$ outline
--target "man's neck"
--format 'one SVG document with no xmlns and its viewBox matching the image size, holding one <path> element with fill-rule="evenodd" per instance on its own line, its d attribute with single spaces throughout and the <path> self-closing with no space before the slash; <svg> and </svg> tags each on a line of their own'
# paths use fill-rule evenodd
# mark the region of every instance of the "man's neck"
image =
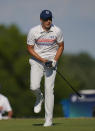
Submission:
<svg viewBox="0 0 95 131">
<path fill-rule="evenodd" d="M 43 31 L 44 29 L 47 33 L 50 29 L 51 27 L 50 25 L 50 28 L 46 28 L 46 27 L 42 25 Z"/>
</svg>

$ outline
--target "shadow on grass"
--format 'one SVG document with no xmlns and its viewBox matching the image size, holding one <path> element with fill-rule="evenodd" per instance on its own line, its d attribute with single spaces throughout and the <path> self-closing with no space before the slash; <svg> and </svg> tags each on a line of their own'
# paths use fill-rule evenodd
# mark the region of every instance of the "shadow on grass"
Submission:
<svg viewBox="0 0 95 131">
<path fill-rule="evenodd" d="M 34 126 L 43 126 L 43 124 L 31 124 Z"/>
<path fill-rule="evenodd" d="M 58 126 L 63 125 L 63 123 L 53 123 L 53 126 Z M 35 124 L 31 124 L 34 126 L 43 126 L 43 124 L 37 124 L 39 123 Z"/>
</svg>

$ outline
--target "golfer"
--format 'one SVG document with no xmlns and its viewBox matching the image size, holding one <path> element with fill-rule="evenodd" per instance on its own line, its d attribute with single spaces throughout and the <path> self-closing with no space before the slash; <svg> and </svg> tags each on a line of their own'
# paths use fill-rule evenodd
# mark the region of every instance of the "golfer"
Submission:
<svg viewBox="0 0 95 131">
<path fill-rule="evenodd" d="M 56 26 L 52 24 L 52 12 L 49 10 L 43 10 L 40 14 L 40 20 L 41 24 L 30 29 L 30 30 L 27 37 L 27 46 L 28 50 L 31 55 L 31 57 L 29 60 L 30 66 L 31 64 L 30 79 L 30 88 L 34 93 L 36 97 L 36 102 L 34 107 L 34 111 L 35 113 L 39 113 L 41 111 L 41 107 L 43 102 L 44 99 L 45 104 L 45 120 L 44 127 L 51 126 L 53 123 L 53 117 L 54 99 L 54 85 L 56 74 L 56 70 L 53 70 L 57 67 L 57 63 L 59 59 L 62 54 L 64 47 L 63 33 L 62 32 L 59 27 Z M 45 100 L 43 97 L 43 95 L 40 89 L 40 85 L 41 79 L 43 76 L 44 74 L 45 80 Z"/>
</svg>

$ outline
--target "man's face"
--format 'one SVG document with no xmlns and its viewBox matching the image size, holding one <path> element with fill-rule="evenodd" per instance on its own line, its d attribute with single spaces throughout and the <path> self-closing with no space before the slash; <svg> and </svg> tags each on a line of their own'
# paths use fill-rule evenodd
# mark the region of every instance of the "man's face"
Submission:
<svg viewBox="0 0 95 131">
<path fill-rule="evenodd" d="M 47 29 L 49 29 L 50 28 L 52 23 L 52 19 L 50 19 L 44 20 L 40 19 L 43 26 Z"/>
</svg>

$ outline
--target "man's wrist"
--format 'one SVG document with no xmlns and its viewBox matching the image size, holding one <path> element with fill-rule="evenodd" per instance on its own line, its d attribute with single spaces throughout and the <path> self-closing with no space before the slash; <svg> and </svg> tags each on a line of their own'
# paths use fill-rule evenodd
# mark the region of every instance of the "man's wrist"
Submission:
<svg viewBox="0 0 95 131">
<path fill-rule="evenodd" d="M 59 60 L 56 58 L 53 59 L 57 62 Z"/>
<path fill-rule="evenodd" d="M 44 63 L 48 61 L 49 60 L 43 59 L 42 60 L 43 64 Z"/>
</svg>

